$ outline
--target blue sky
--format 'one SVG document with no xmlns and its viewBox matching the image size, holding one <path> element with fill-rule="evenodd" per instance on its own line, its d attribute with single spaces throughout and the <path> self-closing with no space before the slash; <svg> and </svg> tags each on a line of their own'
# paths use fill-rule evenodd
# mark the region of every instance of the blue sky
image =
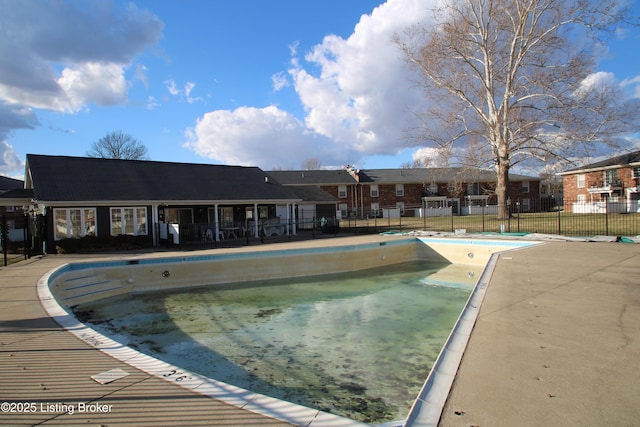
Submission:
<svg viewBox="0 0 640 427">
<path fill-rule="evenodd" d="M 92 143 L 115 129 L 132 135 L 148 147 L 151 160 L 225 164 L 256 165 L 266 170 L 275 168 L 300 169 L 305 159 L 316 158 L 326 167 L 340 167 L 348 163 L 363 168 L 399 167 L 421 151 L 404 137 L 410 109 L 424 101 L 411 84 L 409 72 L 391 36 L 424 17 L 431 0 L 306 0 L 174 1 L 170 0 L 96 1 L 0 0 L 0 32 L 5 32 L 0 43 L 0 175 L 22 178 L 26 153 L 84 156 Z M 640 97 L 640 60 L 637 53 L 640 29 L 628 29 L 609 44 L 599 70 L 612 73 L 630 96 Z"/>
</svg>

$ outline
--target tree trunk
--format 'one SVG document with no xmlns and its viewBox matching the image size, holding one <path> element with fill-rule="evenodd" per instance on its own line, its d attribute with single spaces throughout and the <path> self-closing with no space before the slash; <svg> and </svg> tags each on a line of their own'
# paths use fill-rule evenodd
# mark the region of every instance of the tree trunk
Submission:
<svg viewBox="0 0 640 427">
<path fill-rule="evenodd" d="M 509 173 L 509 160 L 499 156 L 496 171 L 497 180 L 495 189 L 498 203 L 498 219 L 508 219 L 510 215 L 508 201 Z"/>
</svg>

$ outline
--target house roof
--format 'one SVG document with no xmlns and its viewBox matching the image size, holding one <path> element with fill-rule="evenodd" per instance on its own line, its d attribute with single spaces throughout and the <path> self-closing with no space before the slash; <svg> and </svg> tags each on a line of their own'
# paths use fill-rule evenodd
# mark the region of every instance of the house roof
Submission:
<svg viewBox="0 0 640 427">
<path fill-rule="evenodd" d="M 319 186 L 291 186 L 290 188 L 292 192 L 305 202 L 311 203 L 322 204 L 335 204 L 339 202 L 339 200 L 320 188 Z"/>
<path fill-rule="evenodd" d="M 629 166 L 640 166 L 640 151 L 635 151 L 593 163 L 572 169 L 558 174 L 563 175 L 574 174 L 578 172 L 584 172 L 592 170 L 604 169 L 608 169 Z"/>
<path fill-rule="evenodd" d="M 298 197 L 285 187 L 279 184 L 266 173 L 257 167 L 251 167 L 147 161 L 36 155 L 27 154 L 27 186 L 33 188 L 34 198 L 41 202 L 122 201 L 194 202 L 289 201 L 297 201 Z"/>
<path fill-rule="evenodd" d="M 0 206 L 12 206 L 29 205 L 34 197 L 32 189 L 25 189 L 19 188 L 15 189 L 9 190 L 0 194 Z"/>
<path fill-rule="evenodd" d="M 0 193 L 10 190 L 23 188 L 24 186 L 24 182 L 20 180 L 7 177 L 3 176 L 0 176 Z"/>
<path fill-rule="evenodd" d="M 352 185 L 357 183 L 353 176 L 346 170 L 288 170 L 286 171 L 269 171 L 269 174 L 274 177 L 277 181 L 286 186 L 301 185 Z"/>
<path fill-rule="evenodd" d="M 365 169 L 354 171 L 358 176 L 359 182 L 347 170 L 324 170 L 270 171 L 269 173 L 281 183 L 286 186 L 307 185 L 341 185 L 361 183 L 378 184 L 404 184 L 428 182 L 434 182 L 447 183 L 455 181 L 470 182 L 496 182 L 495 172 L 491 171 L 461 168 L 411 168 L 405 169 L 399 168 L 397 169 Z M 514 174 L 509 175 L 511 181 L 539 181 L 540 178 Z"/>
<path fill-rule="evenodd" d="M 360 171 L 361 182 L 392 184 L 396 184 L 426 182 L 432 182 L 447 183 L 455 181 L 468 182 L 496 182 L 496 175 L 494 171 L 490 171 L 477 169 L 459 168 L 406 168 L 404 169 L 365 169 Z M 540 180 L 540 178 L 533 177 L 515 174 L 509 174 L 510 181 L 531 181 Z"/>
</svg>

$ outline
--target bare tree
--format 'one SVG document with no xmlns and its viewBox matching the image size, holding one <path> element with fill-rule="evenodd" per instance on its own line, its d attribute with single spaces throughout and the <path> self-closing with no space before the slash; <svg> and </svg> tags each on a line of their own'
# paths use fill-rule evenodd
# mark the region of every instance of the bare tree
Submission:
<svg viewBox="0 0 640 427">
<path fill-rule="evenodd" d="M 138 160 L 148 159 L 148 152 L 147 147 L 134 137 L 121 131 L 113 131 L 100 139 L 92 143 L 91 148 L 86 154 L 90 157 L 108 158 L 115 159 Z"/>
<path fill-rule="evenodd" d="M 315 158 L 309 158 L 305 160 L 302 164 L 302 169 L 305 170 L 316 170 L 321 169 L 322 165 L 320 160 L 319 159 L 314 157 Z"/>
<path fill-rule="evenodd" d="M 615 146 L 619 134 L 627 131 L 638 110 L 638 103 L 626 102 L 610 75 L 595 72 L 597 42 L 626 21 L 627 9 L 616 0 L 443 0 L 433 14 L 433 24 L 410 27 L 403 36 L 396 36 L 396 41 L 419 76 L 418 81 L 432 105 L 426 113 L 420 112 L 414 132 L 421 140 L 446 148 L 461 157 L 463 163 L 473 163 L 474 167 L 496 168 L 496 188 L 500 218 L 508 217 L 507 196 L 510 168 L 518 163 L 536 160 L 545 162 L 552 158 L 570 159 L 603 145 Z"/>
</svg>

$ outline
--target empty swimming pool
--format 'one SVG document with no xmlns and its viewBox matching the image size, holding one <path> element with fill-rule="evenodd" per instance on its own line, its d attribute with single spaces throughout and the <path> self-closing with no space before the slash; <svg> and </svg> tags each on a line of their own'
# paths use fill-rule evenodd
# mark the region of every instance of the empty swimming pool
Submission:
<svg viewBox="0 0 640 427">
<path fill-rule="evenodd" d="M 250 390 L 361 421 L 377 423 L 404 418 L 472 290 L 477 269 L 473 266 L 412 262 L 362 271 L 306 278 L 277 280 L 112 298 L 75 307 L 77 315 L 95 325 L 98 330 L 133 348 L 189 370 Z"/>
<path fill-rule="evenodd" d="M 402 410 L 379 396 L 386 394 L 407 394 L 414 394 L 413 385 L 398 393 L 381 391 L 378 379 L 387 376 L 412 377 L 418 385 L 427 376 L 420 367 L 396 371 L 387 365 L 412 363 L 420 364 L 437 354 L 435 337 L 403 338 L 410 341 L 421 341 L 416 349 L 410 350 L 402 343 L 382 346 L 382 356 L 373 356 L 366 345 L 357 351 L 352 343 L 384 343 L 398 328 L 410 332 L 426 325 L 407 320 L 399 308 L 388 301 L 398 298 L 403 311 L 413 304 L 411 311 L 446 311 L 450 309 L 430 307 L 429 303 L 415 304 L 415 291 L 436 287 L 443 294 L 469 294 L 469 288 L 480 276 L 493 253 L 524 246 L 531 242 L 490 241 L 482 239 L 447 239 L 399 236 L 372 236 L 367 238 L 337 239 L 336 243 L 312 242 L 304 246 L 294 245 L 249 248 L 237 251 L 212 251 L 192 255 L 154 254 L 121 259 L 67 264 L 43 276 L 38 283 L 38 292 L 44 308 L 63 326 L 89 344 L 134 367 L 182 386 L 240 407 L 299 425 L 355 425 L 359 423 L 323 411 L 346 414 L 354 408 L 360 411 L 359 419 L 380 420 L 402 417 Z M 130 323 L 125 314 L 102 316 L 98 306 L 109 298 L 127 298 L 141 294 L 149 309 L 146 327 L 114 336 L 119 342 L 78 321 L 72 314 L 72 307 L 94 317 L 110 335 Z M 216 373 L 198 374 L 190 363 L 201 358 L 200 354 L 215 358 L 222 371 L 253 381 L 263 394 L 213 379 Z M 303 278 L 329 272 L 352 273 L 367 278 L 368 286 L 346 277 L 353 291 L 346 291 L 347 285 L 325 284 L 312 292 L 315 284 Z M 488 279 L 481 279 L 464 307 L 462 318 L 454 321 L 461 308 L 453 309 L 454 336 L 462 319 L 465 331 L 470 324 L 469 305 L 476 311 Z M 253 307 L 236 303 L 237 297 L 255 294 L 258 281 L 267 281 L 267 288 L 279 287 L 280 291 Z M 320 392 L 338 392 L 340 401 L 323 400 L 316 395 L 300 393 L 303 376 L 319 384 L 329 379 Z M 385 327 L 370 334 L 358 332 L 345 320 L 354 318 Z M 418 404 L 433 387 L 430 375 L 410 413 L 424 413 Z M 366 375 L 357 369 L 368 360 L 377 361 L 377 369 Z M 414 265 L 392 280 L 388 274 L 401 263 Z M 272 384 L 275 377 L 283 377 L 291 383 L 277 391 Z M 253 354 L 235 345 L 242 341 L 255 341 Z M 158 332 L 169 325 L 175 328 L 173 338 L 162 338 Z M 335 352 L 327 362 L 319 361 L 318 356 L 333 348 Z M 195 301 L 221 302 L 212 313 L 213 304 L 196 306 Z M 215 337 L 204 337 L 204 330 L 215 330 L 222 331 Z M 417 263 L 423 267 L 416 278 L 409 279 Z M 290 358 L 305 362 L 293 372 Z M 304 404 L 290 404 L 269 396 L 278 396 Z M 447 393 L 440 385 L 447 382 L 436 380 L 438 394 Z M 194 320 L 197 311 L 204 312 L 206 320 Z M 161 296 L 162 303 L 149 300 L 150 295 Z M 365 378 L 365 386 L 352 380 L 359 376 Z M 239 314 L 225 314 L 235 304 Z M 188 309 L 175 311 L 181 300 Z M 380 276 L 398 286 L 376 281 Z M 279 362 L 272 363 L 278 355 L 288 355 Z M 182 351 L 182 357 L 171 357 L 175 350 Z M 437 272 L 431 267 L 450 264 Z M 377 321 L 371 313 L 383 313 Z M 454 345 L 457 353 L 460 341 L 456 339 Z M 283 327 L 285 319 L 294 326 Z M 448 371 L 452 357 L 446 357 Z M 92 314 L 87 304 L 95 304 Z M 142 316 L 142 309 L 131 313 Z M 435 364 L 441 364 L 442 352 Z M 138 350 L 159 356 L 148 356 Z"/>
</svg>

